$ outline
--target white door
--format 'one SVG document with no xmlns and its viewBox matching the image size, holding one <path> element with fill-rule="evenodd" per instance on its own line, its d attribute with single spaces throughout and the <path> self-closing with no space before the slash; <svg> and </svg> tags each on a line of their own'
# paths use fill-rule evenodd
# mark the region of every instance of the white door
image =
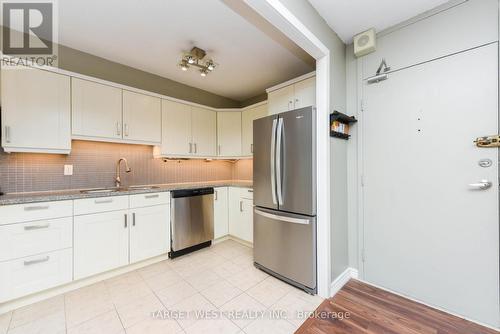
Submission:
<svg viewBox="0 0 500 334">
<path fill-rule="evenodd" d="M 290 85 L 280 89 L 273 91 L 268 94 L 268 109 L 270 115 L 276 114 L 294 109 L 293 104 L 294 106 L 294 85 Z"/>
<path fill-rule="evenodd" d="M 71 89 L 72 95 L 72 132 L 73 136 L 91 137 L 97 139 L 101 138 L 108 139 L 122 139 L 122 90 L 117 88 L 81 79 L 71 78 L 72 85 Z"/>
<path fill-rule="evenodd" d="M 426 303 L 492 326 L 499 326 L 499 236 L 498 149 L 477 148 L 473 142 L 476 137 L 498 133 L 498 72 L 497 43 L 392 73 L 387 81 L 364 86 L 363 138 L 364 208 L 364 277 L 367 281 Z M 491 187 L 483 190 L 469 184 L 479 183 L 482 179 L 491 182 Z M 480 161 L 492 163 L 490 167 L 480 167 Z"/>
<path fill-rule="evenodd" d="M 305 80 L 299 82 L 295 84 L 294 101 L 294 109 L 297 109 L 310 106 L 316 106 L 316 91 L 315 87 L 316 81 L 316 77 L 312 77 Z"/>
<path fill-rule="evenodd" d="M 217 148 L 218 152 L 218 156 L 233 157 L 241 155 L 241 112 L 235 112 L 217 112 L 217 136 L 218 144 Z"/>
<path fill-rule="evenodd" d="M 191 134 L 191 107 L 187 105 L 167 100 L 162 100 L 162 141 L 161 152 L 163 155 L 182 156 L 190 156 L 192 151 Z"/>
<path fill-rule="evenodd" d="M 220 238 L 228 235 L 229 231 L 228 218 L 229 218 L 228 205 L 228 187 L 220 187 L 214 189 L 215 193 L 214 194 L 214 239 Z"/>
<path fill-rule="evenodd" d="M 240 204 L 241 218 L 239 230 L 240 235 L 239 238 L 250 243 L 253 243 L 253 200 L 244 198 L 242 198 Z"/>
<path fill-rule="evenodd" d="M 124 90 L 123 93 L 123 139 L 152 144 L 161 144 L 161 99 L 154 97 Z"/>
<path fill-rule="evenodd" d="M 116 211 L 96 214 L 77 216 L 74 217 L 74 279 L 79 279 L 110 270 L 125 265 L 129 264 L 129 222 L 127 210 Z"/>
<path fill-rule="evenodd" d="M 195 156 L 211 157 L 216 155 L 217 123 L 216 112 L 207 109 L 196 107 L 191 107 L 192 131 L 192 139 L 193 145 L 192 150 Z"/>
<path fill-rule="evenodd" d="M 242 111 L 242 156 L 249 156 L 253 155 L 253 120 L 267 116 L 267 104 L 264 104 L 247 110 Z"/>
<path fill-rule="evenodd" d="M 133 263 L 149 258 L 167 253 L 170 249 L 170 205 L 158 205 L 149 207 L 139 208 L 131 210 L 132 219 L 130 229 L 130 262 Z"/>
<path fill-rule="evenodd" d="M 2 91 L 2 145 L 7 152 L 14 151 L 36 152 L 37 149 L 51 153 L 68 153 L 71 148 L 70 81 L 68 76 L 31 68 L 17 68 L 15 69 L 2 69 L 1 77 L 2 83 L 1 87 Z"/>
</svg>

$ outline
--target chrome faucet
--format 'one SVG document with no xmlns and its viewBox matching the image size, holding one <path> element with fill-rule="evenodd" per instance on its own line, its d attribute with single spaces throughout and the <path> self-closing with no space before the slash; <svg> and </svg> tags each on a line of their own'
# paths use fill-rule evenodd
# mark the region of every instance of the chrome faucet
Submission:
<svg viewBox="0 0 500 334">
<path fill-rule="evenodd" d="M 126 158 L 120 158 L 117 163 L 116 166 L 116 171 L 115 184 L 118 189 L 121 185 L 120 167 L 122 160 L 125 164 L 126 170 L 126 173 L 130 173 L 131 172 L 131 168 L 129 167 L 128 162 Z"/>
</svg>

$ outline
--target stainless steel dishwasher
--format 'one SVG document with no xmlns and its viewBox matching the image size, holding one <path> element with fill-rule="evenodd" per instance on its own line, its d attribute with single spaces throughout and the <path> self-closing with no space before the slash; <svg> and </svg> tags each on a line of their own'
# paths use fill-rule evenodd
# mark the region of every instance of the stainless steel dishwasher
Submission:
<svg viewBox="0 0 500 334">
<path fill-rule="evenodd" d="M 201 189 L 177 190 L 171 192 L 172 201 L 171 202 L 171 245 L 172 250 L 169 255 L 172 258 L 209 246 L 214 237 L 214 210 L 213 206 L 214 188 L 203 188 Z"/>
</svg>

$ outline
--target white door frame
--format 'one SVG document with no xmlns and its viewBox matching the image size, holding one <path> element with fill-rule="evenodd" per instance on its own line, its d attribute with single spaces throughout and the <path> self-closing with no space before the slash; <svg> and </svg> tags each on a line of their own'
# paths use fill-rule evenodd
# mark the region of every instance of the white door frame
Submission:
<svg viewBox="0 0 500 334">
<path fill-rule="evenodd" d="M 330 86 L 330 50 L 292 13 L 278 0 L 243 0 L 249 6 L 268 21 L 309 54 L 316 59 L 316 96 L 317 118 L 316 138 L 317 152 L 316 160 L 317 196 L 317 279 L 318 295 L 325 298 L 330 297 L 330 288 L 332 280 L 331 267 L 330 188 L 330 149 L 329 126 Z"/>
</svg>

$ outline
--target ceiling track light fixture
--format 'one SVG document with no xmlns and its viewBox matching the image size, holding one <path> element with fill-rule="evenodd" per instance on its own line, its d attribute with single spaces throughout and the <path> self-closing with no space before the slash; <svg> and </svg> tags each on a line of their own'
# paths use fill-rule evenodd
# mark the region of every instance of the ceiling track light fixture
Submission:
<svg viewBox="0 0 500 334">
<path fill-rule="evenodd" d="M 206 77 L 208 73 L 212 72 L 217 66 L 217 65 L 212 59 L 204 60 L 206 53 L 205 51 L 197 47 L 193 47 L 189 52 L 184 53 L 180 62 L 179 61 L 179 66 L 181 70 L 186 71 L 192 66 L 198 68 L 201 76 Z"/>
</svg>

